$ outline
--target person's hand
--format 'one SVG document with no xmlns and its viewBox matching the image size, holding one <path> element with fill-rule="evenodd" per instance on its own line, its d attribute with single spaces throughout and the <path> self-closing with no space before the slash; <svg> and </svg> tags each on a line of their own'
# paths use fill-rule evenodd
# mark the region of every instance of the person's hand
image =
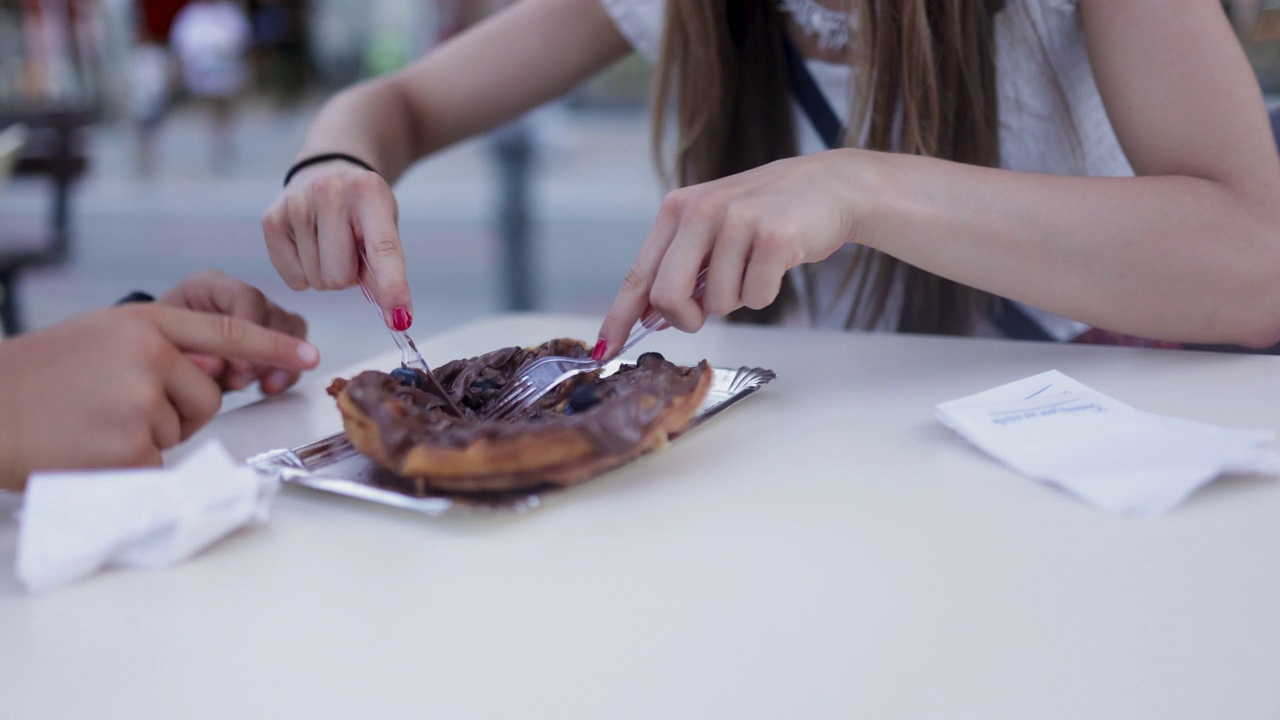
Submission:
<svg viewBox="0 0 1280 720">
<path fill-rule="evenodd" d="M 288 334 L 270 330 L 240 318 L 149 303 L 128 305 L 86 314 L 48 329 L 0 342 L 0 487 L 19 488 L 32 470 L 157 465 L 162 451 L 188 438 L 220 409 L 222 393 L 218 385 L 189 357 L 191 353 L 246 361 L 252 364 L 295 372 L 315 367 L 320 355 L 313 346 Z"/>
<path fill-rule="evenodd" d="M 412 322 L 412 304 L 405 272 L 405 264 L 397 227 L 397 204 L 390 186 L 377 174 L 337 159 L 308 167 L 297 173 L 263 217 L 262 227 L 271 262 L 286 284 L 295 291 L 309 288 L 332 290 L 350 288 L 362 278 L 382 309 L 387 326 L 400 330 L 408 329 Z M 362 247 L 368 266 L 359 261 Z"/>
<path fill-rule="evenodd" d="M 777 298 L 785 272 L 798 265 L 820 261 L 856 238 L 849 168 L 857 162 L 850 150 L 837 150 L 779 161 L 736 175 L 671 192 L 662 203 L 655 225 L 640 250 L 602 326 L 594 357 L 607 359 L 623 344 L 632 326 L 651 304 L 671 326 L 690 333 L 700 328 L 708 315 L 723 315 L 743 306 L 760 310 Z M 695 278 L 705 265 L 708 271 L 702 302 L 694 299 Z"/>
<path fill-rule="evenodd" d="M 305 340 L 307 335 L 307 324 L 301 316 L 284 310 L 269 300 L 258 289 L 218 271 L 206 270 L 189 276 L 168 292 L 156 300 L 160 303 L 202 312 L 214 313 L 237 318 Z M 191 359 L 217 381 L 225 392 L 244 389 L 257 380 L 264 395 L 273 395 L 283 392 L 298 380 L 300 373 L 295 369 L 286 369 L 257 365 L 243 359 L 198 355 L 192 355 Z"/>
</svg>

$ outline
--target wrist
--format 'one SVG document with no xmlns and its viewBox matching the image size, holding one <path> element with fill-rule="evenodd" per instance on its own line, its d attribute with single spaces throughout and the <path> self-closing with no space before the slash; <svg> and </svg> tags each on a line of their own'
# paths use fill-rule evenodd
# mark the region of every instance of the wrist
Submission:
<svg viewBox="0 0 1280 720">
<path fill-rule="evenodd" d="M 845 172 L 840 185 L 844 190 L 842 201 L 848 210 L 846 216 L 848 240 L 875 250 L 886 252 L 884 228 L 891 226 L 893 214 L 901 212 L 901 207 L 910 202 L 906 197 L 906 189 L 899 186 L 896 175 L 892 171 L 895 154 L 855 149 L 842 149 L 834 152 L 848 153 L 847 161 L 841 164 Z"/>
<path fill-rule="evenodd" d="M 301 156 L 289 169 L 285 175 L 283 185 L 287 187 L 290 182 L 298 173 L 307 168 L 322 164 L 343 163 L 361 168 L 367 171 L 377 173 L 376 169 L 368 162 L 357 156 L 342 152 L 321 152 Z"/>
</svg>

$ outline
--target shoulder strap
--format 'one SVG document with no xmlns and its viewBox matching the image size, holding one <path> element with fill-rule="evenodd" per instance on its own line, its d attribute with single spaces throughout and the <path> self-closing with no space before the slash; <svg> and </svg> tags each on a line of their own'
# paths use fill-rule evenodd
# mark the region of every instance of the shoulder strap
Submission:
<svg viewBox="0 0 1280 720">
<path fill-rule="evenodd" d="M 788 38 L 784 37 L 784 47 L 790 84 L 794 95 L 808 117 L 812 125 L 828 148 L 832 149 L 843 146 L 844 129 L 840 123 L 838 117 L 806 66 L 804 61 Z"/>
</svg>

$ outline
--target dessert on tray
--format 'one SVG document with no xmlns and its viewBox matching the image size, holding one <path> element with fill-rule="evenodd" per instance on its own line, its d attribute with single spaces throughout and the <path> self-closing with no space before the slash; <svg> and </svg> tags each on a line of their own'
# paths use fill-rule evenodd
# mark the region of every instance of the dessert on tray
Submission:
<svg viewBox="0 0 1280 720">
<path fill-rule="evenodd" d="M 557 339 L 533 348 L 510 347 L 442 365 L 434 371 L 445 391 L 462 410 L 461 418 L 451 413 L 442 398 L 428 390 L 424 375 L 404 367 L 389 372 L 367 371 L 349 379 L 335 379 L 329 389 L 342 413 L 346 437 L 358 451 L 388 471 L 399 490 L 416 495 L 440 493 L 506 493 L 538 490 L 579 483 L 664 445 L 672 434 L 682 431 L 703 404 L 714 373 L 705 361 L 693 366 L 678 366 L 657 353 L 646 353 L 607 377 L 595 372 L 573 377 L 529 407 L 501 420 L 487 417 L 506 384 L 527 361 L 549 355 L 588 357 L 587 346 L 579 340 Z"/>
</svg>

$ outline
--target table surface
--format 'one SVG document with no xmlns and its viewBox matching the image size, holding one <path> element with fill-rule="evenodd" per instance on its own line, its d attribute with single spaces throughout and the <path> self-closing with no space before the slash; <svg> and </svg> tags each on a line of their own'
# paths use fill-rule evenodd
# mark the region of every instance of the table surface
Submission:
<svg viewBox="0 0 1280 720">
<path fill-rule="evenodd" d="M 645 342 L 675 360 L 763 366 L 779 372 L 773 384 L 660 452 L 556 497 L 532 512 L 429 517 L 298 487 L 281 492 L 268 524 L 241 531 L 180 567 L 158 571 L 115 571 L 42 596 L 25 596 L 10 572 L 0 573 L 0 717 L 18 717 L 849 718 L 1277 718 L 1280 709 L 1280 484 L 1267 478 L 1235 478 L 1216 482 L 1165 518 L 1115 518 L 1011 472 L 944 429 L 933 417 L 933 405 L 1053 368 L 1141 409 L 1227 426 L 1280 429 L 1280 358 L 888 335 L 803 332 L 715 326 L 693 336 L 664 331 Z M 237 457 L 317 439 L 341 427 L 322 377 L 292 393 L 219 416 L 200 436 L 219 437 Z M 441 361 L 559 335 L 593 337 L 597 323 L 584 317 L 497 316 L 420 342 L 428 360 Z M 0 523 L 0 557 L 12 559 L 16 529 Z M 386 367 L 398 357 L 372 347 L 369 366 Z"/>
</svg>

